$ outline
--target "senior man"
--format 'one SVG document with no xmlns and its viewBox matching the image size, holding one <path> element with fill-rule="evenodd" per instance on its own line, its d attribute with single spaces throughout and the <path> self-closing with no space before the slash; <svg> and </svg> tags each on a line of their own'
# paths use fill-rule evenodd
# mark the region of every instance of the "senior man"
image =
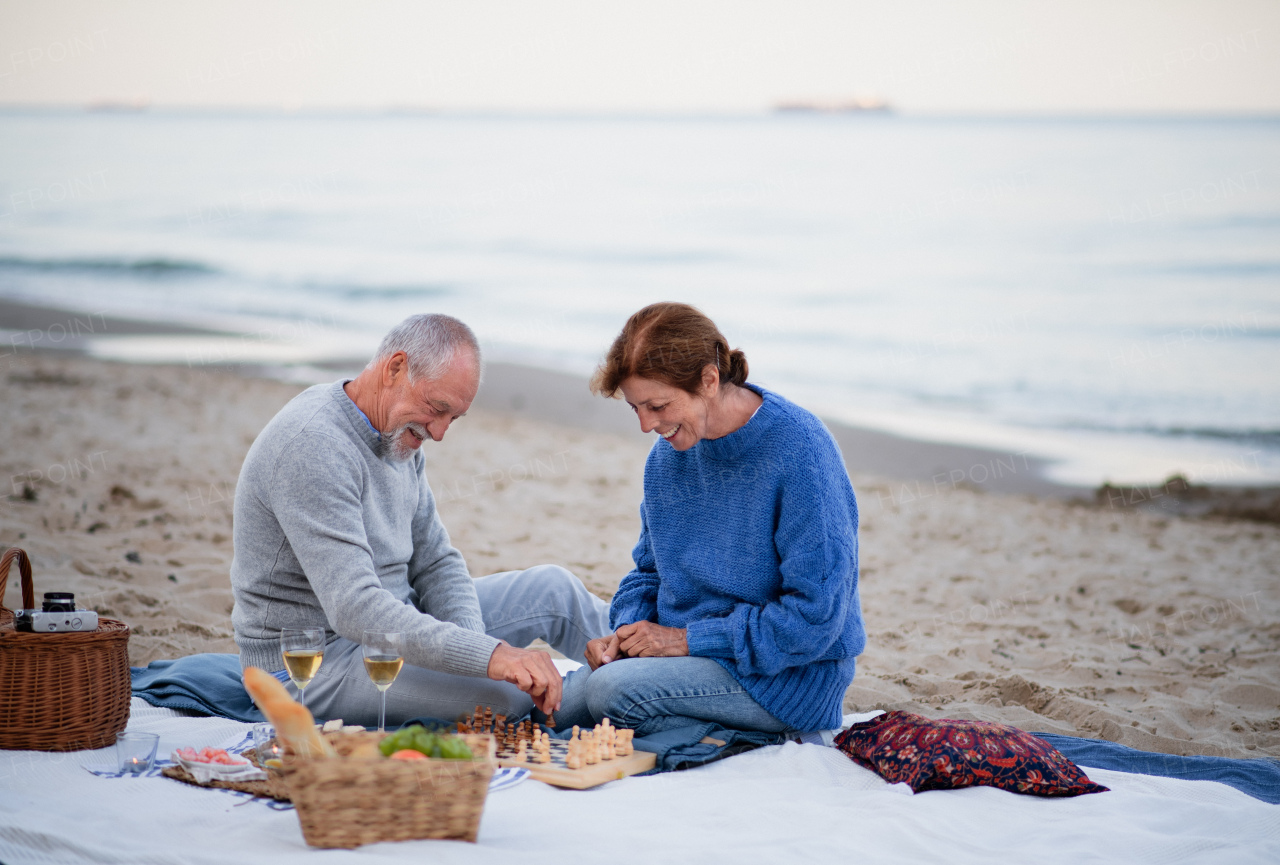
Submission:
<svg viewBox="0 0 1280 865">
<path fill-rule="evenodd" d="M 511 717 L 528 713 L 534 705 L 545 714 L 560 706 L 561 679 L 548 653 L 521 649 L 539 637 L 570 658 L 582 661 L 587 641 L 608 633 L 608 607 L 566 569 L 548 565 L 472 579 L 461 554 L 451 544 L 424 473 L 423 441 L 441 441 L 452 423 L 466 413 L 481 383 L 481 353 L 473 332 L 449 315 L 411 316 L 386 335 L 374 358 L 357 378 L 309 388 L 286 405 L 266 426 L 249 450 L 237 486 L 234 505 L 233 622 L 242 665 L 281 671 L 280 631 L 285 628 L 320 627 L 326 631 L 325 657 L 317 676 L 306 688 L 307 703 L 317 717 L 370 725 L 377 722 L 378 694 L 363 668 L 361 640 L 364 629 L 401 631 L 406 665 L 387 695 L 387 724 L 422 716 L 451 719 L 481 703 Z"/>
</svg>

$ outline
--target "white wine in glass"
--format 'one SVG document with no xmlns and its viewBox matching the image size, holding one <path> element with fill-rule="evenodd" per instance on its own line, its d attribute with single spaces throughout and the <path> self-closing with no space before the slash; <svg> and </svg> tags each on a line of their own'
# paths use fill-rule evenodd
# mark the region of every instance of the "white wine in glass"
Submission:
<svg viewBox="0 0 1280 865">
<path fill-rule="evenodd" d="M 401 631 L 370 630 L 363 631 L 362 646 L 365 668 L 371 680 L 380 692 L 379 732 L 385 732 L 386 692 L 398 676 L 403 666 Z"/>
<path fill-rule="evenodd" d="M 309 628 L 305 629 L 281 629 L 281 649 L 286 669 L 291 679 L 299 691 L 299 700 L 305 707 L 305 688 L 317 674 L 324 658 L 325 632 L 320 628 Z"/>
</svg>

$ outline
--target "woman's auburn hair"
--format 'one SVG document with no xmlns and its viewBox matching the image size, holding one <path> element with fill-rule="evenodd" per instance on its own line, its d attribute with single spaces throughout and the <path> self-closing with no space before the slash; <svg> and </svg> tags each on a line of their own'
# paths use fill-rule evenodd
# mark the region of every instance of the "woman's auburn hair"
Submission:
<svg viewBox="0 0 1280 865">
<path fill-rule="evenodd" d="M 606 397 L 615 397 L 622 382 L 632 376 L 659 381 L 692 394 L 701 392 L 703 371 L 708 365 L 717 368 L 721 382 L 742 386 L 748 377 L 748 364 L 744 353 L 737 349 L 730 349 L 727 340 L 712 321 L 697 308 L 684 303 L 662 302 L 644 307 L 629 318 L 614 341 L 591 381 L 591 391 Z"/>
</svg>

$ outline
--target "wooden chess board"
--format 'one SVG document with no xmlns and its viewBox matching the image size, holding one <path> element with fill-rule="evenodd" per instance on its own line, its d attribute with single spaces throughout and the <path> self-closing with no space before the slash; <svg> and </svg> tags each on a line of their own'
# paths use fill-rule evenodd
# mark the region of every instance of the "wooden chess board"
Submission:
<svg viewBox="0 0 1280 865">
<path fill-rule="evenodd" d="M 578 789 L 586 789 L 653 769 L 656 763 L 656 755 L 652 752 L 634 751 L 629 755 L 601 761 L 575 769 L 568 768 L 565 762 L 569 744 L 563 740 L 552 739 L 550 747 L 551 763 L 521 762 L 516 760 L 514 751 L 500 750 L 497 755 L 498 765 L 528 769 L 534 779 L 559 787 Z"/>
<path fill-rule="evenodd" d="M 458 723 L 459 732 L 487 733 L 495 736 L 498 766 L 528 769 L 534 779 L 554 786 L 575 789 L 586 789 L 653 769 L 656 764 L 656 755 L 650 752 L 637 751 L 573 768 L 568 767 L 569 741 L 551 738 L 549 744 L 550 762 L 538 762 L 536 751 L 530 749 L 534 736 L 542 731 L 528 721 L 515 725 L 507 725 L 504 718 L 477 707 L 477 711 L 469 718 Z M 526 746 L 525 760 L 516 759 L 521 742 Z"/>
</svg>

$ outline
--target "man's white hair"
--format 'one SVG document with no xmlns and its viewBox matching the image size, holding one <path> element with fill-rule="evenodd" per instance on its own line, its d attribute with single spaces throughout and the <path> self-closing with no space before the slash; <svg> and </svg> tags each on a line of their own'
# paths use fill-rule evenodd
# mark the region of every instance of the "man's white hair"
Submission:
<svg viewBox="0 0 1280 865">
<path fill-rule="evenodd" d="M 478 372 L 482 371 L 482 357 L 480 347 L 474 332 L 463 322 L 448 315 L 435 313 L 410 316 L 387 333 L 367 368 L 373 369 L 401 350 L 407 355 L 409 383 L 413 384 L 419 379 L 436 380 L 445 374 L 459 349 L 469 349 L 474 355 Z"/>
</svg>

